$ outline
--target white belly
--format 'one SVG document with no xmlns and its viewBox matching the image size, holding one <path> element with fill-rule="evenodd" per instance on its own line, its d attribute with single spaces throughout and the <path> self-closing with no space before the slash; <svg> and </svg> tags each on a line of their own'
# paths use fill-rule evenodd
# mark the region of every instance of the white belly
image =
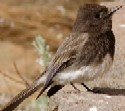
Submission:
<svg viewBox="0 0 125 111">
<path fill-rule="evenodd" d="M 110 56 L 110 55 L 107 54 L 104 59 L 102 63 L 98 65 L 94 66 L 90 65 L 92 66 L 84 66 L 78 70 L 74 71 L 67 71 L 56 74 L 55 78 L 54 79 L 55 85 L 56 83 L 59 84 L 67 84 L 71 82 L 74 83 L 81 83 L 85 81 L 89 81 L 101 76 L 107 72 L 112 64 L 112 60 Z"/>
</svg>

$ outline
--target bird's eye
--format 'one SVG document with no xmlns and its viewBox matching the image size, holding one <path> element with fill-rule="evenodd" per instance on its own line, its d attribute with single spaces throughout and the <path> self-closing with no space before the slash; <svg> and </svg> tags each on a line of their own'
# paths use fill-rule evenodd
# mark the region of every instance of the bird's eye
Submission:
<svg viewBox="0 0 125 111">
<path fill-rule="evenodd" d="M 103 12 L 101 12 L 96 14 L 95 13 L 95 18 L 98 19 L 102 18 L 103 14 Z"/>
</svg>

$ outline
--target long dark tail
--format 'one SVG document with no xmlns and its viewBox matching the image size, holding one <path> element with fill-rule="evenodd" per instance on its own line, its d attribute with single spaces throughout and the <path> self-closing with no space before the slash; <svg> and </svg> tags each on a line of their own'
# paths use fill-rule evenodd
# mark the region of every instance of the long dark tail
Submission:
<svg viewBox="0 0 125 111">
<path fill-rule="evenodd" d="M 21 101 L 22 102 L 27 98 L 34 93 L 40 88 L 43 86 L 43 83 L 35 83 L 34 81 L 34 83 L 30 85 L 25 89 L 22 91 L 9 102 L 1 111 L 13 111 L 20 103 L 21 105 Z"/>
</svg>

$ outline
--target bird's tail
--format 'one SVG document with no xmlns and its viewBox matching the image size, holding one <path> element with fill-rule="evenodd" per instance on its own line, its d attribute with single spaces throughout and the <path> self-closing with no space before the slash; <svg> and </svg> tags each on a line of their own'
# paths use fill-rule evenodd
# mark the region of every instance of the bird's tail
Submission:
<svg viewBox="0 0 125 111">
<path fill-rule="evenodd" d="M 38 80 L 34 82 L 25 89 L 22 91 L 9 102 L 1 111 L 13 111 L 20 103 L 21 105 L 21 101 L 22 102 L 31 95 L 33 94 L 39 89 L 43 86 L 43 81 L 39 80 L 41 81 Z"/>
</svg>

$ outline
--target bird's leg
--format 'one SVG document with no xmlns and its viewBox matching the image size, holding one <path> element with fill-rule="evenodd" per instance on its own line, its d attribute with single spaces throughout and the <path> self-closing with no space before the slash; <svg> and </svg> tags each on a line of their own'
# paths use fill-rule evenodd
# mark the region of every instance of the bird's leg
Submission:
<svg viewBox="0 0 125 111">
<path fill-rule="evenodd" d="M 54 96 L 52 95 L 56 94 L 56 92 L 57 92 L 65 86 L 63 85 L 57 85 L 53 86 L 48 90 L 47 95 L 49 97 Z"/>
<path fill-rule="evenodd" d="M 87 91 L 92 92 L 94 91 L 88 87 L 88 86 L 83 83 L 80 84 L 85 87 L 87 90 Z"/>
<path fill-rule="evenodd" d="M 80 91 L 73 83 L 70 83 L 75 90 Z"/>
<path fill-rule="evenodd" d="M 99 94 L 103 92 L 102 91 L 97 89 L 91 89 L 88 87 L 86 87 L 88 86 L 83 83 L 80 84 L 85 87 L 87 90 L 88 91 L 90 92 Z"/>
</svg>

